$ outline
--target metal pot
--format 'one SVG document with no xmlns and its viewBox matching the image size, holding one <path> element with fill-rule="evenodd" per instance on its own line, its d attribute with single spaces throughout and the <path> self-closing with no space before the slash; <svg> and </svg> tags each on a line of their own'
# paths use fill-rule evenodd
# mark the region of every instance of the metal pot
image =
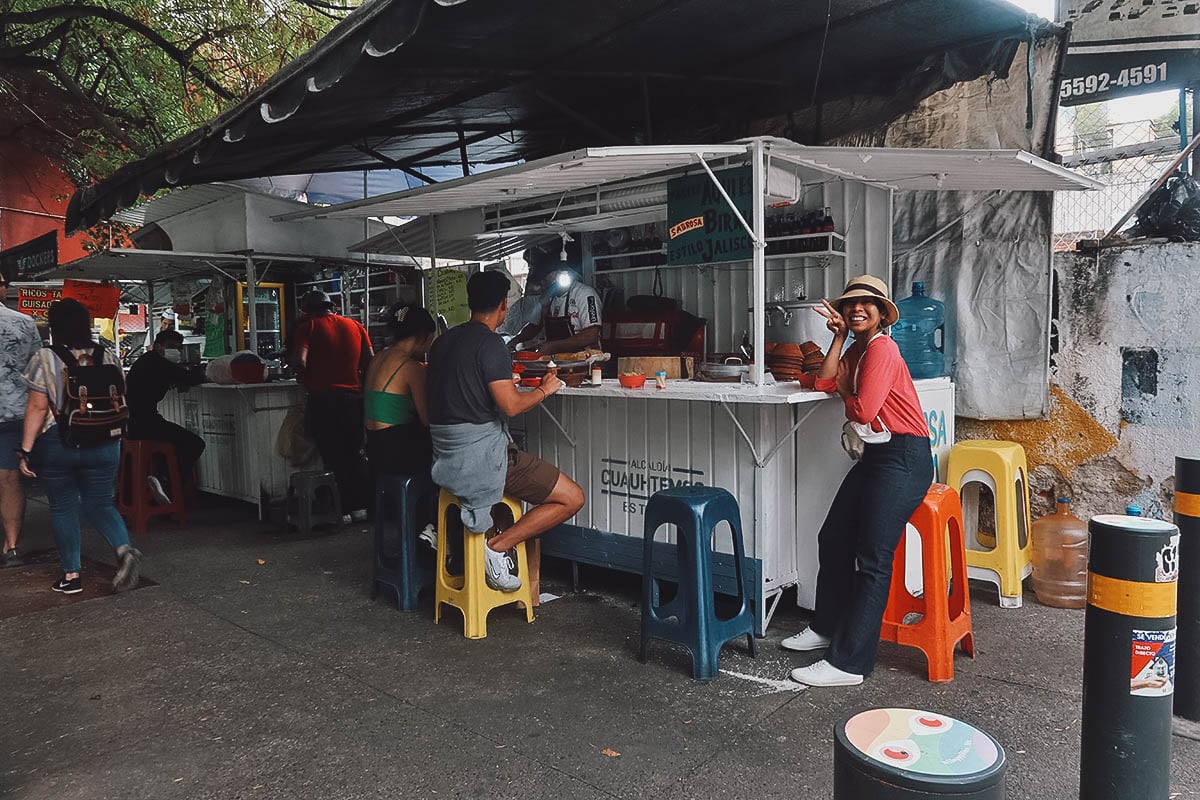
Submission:
<svg viewBox="0 0 1200 800">
<path fill-rule="evenodd" d="M 727 356 L 723 354 L 710 354 L 705 362 L 699 366 L 699 371 L 703 376 L 711 378 L 734 379 L 738 378 L 749 373 L 749 367 L 737 356 Z"/>
<path fill-rule="evenodd" d="M 825 319 L 812 309 L 822 306 L 819 302 L 803 301 L 768 304 L 766 310 L 766 320 L 765 341 L 770 342 L 801 344 L 809 340 L 820 346 L 823 351 L 827 350 L 832 341 L 832 335 L 827 328 Z"/>
</svg>

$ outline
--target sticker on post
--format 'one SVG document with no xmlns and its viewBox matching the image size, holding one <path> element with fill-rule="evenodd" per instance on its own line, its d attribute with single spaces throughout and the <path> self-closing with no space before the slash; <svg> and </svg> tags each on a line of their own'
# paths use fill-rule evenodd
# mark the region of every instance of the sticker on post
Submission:
<svg viewBox="0 0 1200 800">
<path fill-rule="evenodd" d="M 1132 630 L 1131 695 L 1137 696 L 1156 697 L 1166 696 L 1173 694 L 1175 671 L 1175 651 L 1176 629 L 1166 630 Z"/>
<path fill-rule="evenodd" d="M 1181 534 L 1177 533 L 1170 537 L 1168 544 L 1163 546 L 1155 555 L 1156 560 L 1155 581 L 1159 583 L 1168 582 L 1177 582 L 1179 575 L 1179 549 Z"/>
</svg>

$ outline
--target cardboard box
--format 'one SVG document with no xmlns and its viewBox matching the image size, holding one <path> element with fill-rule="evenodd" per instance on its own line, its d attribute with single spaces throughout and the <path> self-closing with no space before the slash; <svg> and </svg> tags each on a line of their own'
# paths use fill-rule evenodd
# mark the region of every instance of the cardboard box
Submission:
<svg viewBox="0 0 1200 800">
<path fill-rule="evenodd" d="M 675 356 L 640 356 L 636 357 L 621 357 L 617 359 L 617 373 L 639 372 L 644 374 L 652 380 L 656 372 L 665 370 L 667 379 L 691 379 L 694 375 L 694 358 L 690 356 L 685 357 Z"/>
</svg>

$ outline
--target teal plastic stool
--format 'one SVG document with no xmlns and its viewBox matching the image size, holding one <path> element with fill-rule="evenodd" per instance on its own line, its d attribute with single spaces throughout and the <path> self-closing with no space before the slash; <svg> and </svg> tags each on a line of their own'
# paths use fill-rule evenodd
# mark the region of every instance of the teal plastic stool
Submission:
<svg viewBox="0 0 1200 800">
<path fill-rule="evenodd" d="M 431 500 L 429 507 L 435 514 L 438 488 L 428 476 L 380 473 L 376 477 L 376 495 L 372 598 L 377 596 L 380 584 L 395 591 L 400 611 L 416 611 L 420 590 L 433 586 L 433 570 L 422 569 L 417 561 L 416 546 L 419 529 L 417 515 L 423 500 Z"/>
<path fill-rule="evenodd" d="M 730 493 L 717 487 L 699 486 L 681 486 L 657 492 L 649 500 L 645 509 L 640 660 L 645 663 L 648 643 L 653 638 L 685 645 L 692 657 L 694 679 L 709 681 L 718 675 L 719 650 L 730 640 L 745 635 L 751 657 L 757 656 L 753 613 L 746 589 L 744 567 L 745 557 L 738 503 Z M 718 619 L 715 611 L 712 571 L 712 532 L 722 520 L 729 524 L 732 534 L 739 609 L 730 619 Z M 654 561 L 654 537 L 659 526 L 673 524 L 678 532 L 675 550 L 678 568 L 678 591 L 670 602 L 659 606 Z"/>
</svg>

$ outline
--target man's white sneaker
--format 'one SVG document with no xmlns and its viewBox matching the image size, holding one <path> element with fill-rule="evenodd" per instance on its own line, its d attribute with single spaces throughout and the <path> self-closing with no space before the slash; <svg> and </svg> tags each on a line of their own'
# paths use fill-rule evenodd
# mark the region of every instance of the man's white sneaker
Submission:
<svg viewBox="0 0 1200 800">
<path fill-rule="evenodd" d="M 436 549 L 437 543 L 437 531 L 431 522 L 424 527 L 424 529 L 419 533 L 418 538 L 432 548 Z"/>
<path fill-rule="evenodd" d="M 805 685 L 814 687 L 835 686 L 852 686 L 862 684 L 863 676 L 847 672 L 835 667 L 825 660 L 821 660 L 809 666 L 795 669 L 789 674 L 792 680 Z"/>
<path fill-rule="evenodd" d="M 159 505 L 166 505 L 171 503 L 171 499 L 166 493 L 160 481 L 156 476 L 151 475 L 147 477 L 147 484 L 150 491 L 153 502 Z"/>
<path fill-rule="evenodd" d="M 521 588 L 521 580 L 510 572 L 510 562 L 505 552 L 497 552 L 488 546 L 485 538 L 483 544 L 485 559 L 485 576 L 487 585 L 494 589 L 505 592 L 514 592 Z"/>
<path fill-rule="evenodd" d="M 805 652 L 822 649 L 828 647 L 831 641 L 828 637 L 823 636 L 814 631 L 810 626 L 797 634 L 786 638 L 779 645 L 786 650 Z"/>
</svg>

